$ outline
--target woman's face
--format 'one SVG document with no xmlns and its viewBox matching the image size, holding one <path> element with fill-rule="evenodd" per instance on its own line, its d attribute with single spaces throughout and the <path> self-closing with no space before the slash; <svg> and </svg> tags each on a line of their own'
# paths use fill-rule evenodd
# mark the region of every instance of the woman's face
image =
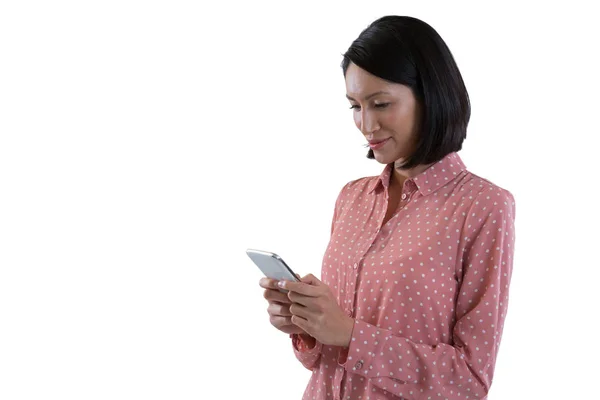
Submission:
<svg viewBox="0 0 600 400">
<path fill-rule="evenodd" d="M 412 154 L 416 146 L 418 135 L 418 124 L 420 113 L 420 107 L 411 90 L 408 86 L 389 82 L 375 76 L 357 66 L 351 62 L 345 76 L 347 96 L 352 107 L 355 124 L 370 143 L 376 160 L 384 165 L 398 161 L 402 162 Z"/>
</svg>

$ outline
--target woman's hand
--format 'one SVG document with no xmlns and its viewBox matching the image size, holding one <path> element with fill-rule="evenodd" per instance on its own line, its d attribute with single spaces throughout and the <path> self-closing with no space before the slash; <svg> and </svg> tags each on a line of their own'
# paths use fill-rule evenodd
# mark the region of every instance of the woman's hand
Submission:
<svg viewBox="0 0 600 400">
<path fill-rule="evenodd" d="M 269 303 L 267 310 L 270 317 L 270 323 L 279 330 L 287 334 L 301 334 L 308 335 L 305 331 L 292 323 L 291 319 L 292 315 L 289 309 L 292 303 L 287 294 L 279 292 L 277 284 L 277 280 L 266 278 L 262 278 L 259 283 L 261 287 L 265 289 L 264 293 L 264 297 Z"/>
<path fill-rule="evenodd" d="M 329 287 L 311 274 L 302 278 L 302 282 L 280 281 L 278 286 L 289 291 L 287 297 L 293 303 L 287 308 L 291 315 L 291 322 L 323 344 L 348 347 L 350 342 L 354 325 L 354 319 L 348 316 L 340 306 Z"/>
</svg>

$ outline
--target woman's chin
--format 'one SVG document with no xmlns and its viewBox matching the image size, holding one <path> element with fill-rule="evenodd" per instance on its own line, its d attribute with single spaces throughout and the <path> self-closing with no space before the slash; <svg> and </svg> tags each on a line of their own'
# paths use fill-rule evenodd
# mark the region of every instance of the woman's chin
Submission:
<svg viewBox="0 0 600 400">
<path fill-rule="evenodd" d="M 375 160 L 382 164 L 386 165 L 394 162 L 395 160 L 386 152 L 379 152 L 375 150 L 373 153 Z"/>
</svg>

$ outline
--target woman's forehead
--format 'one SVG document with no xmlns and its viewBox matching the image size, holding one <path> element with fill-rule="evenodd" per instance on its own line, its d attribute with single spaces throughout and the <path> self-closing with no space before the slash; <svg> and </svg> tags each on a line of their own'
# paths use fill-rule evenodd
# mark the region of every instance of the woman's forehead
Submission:
<svg viewBox="0 0 600 400">
<path fill-rule="evenodd" d="M 346 97 L 352 100 L 368 100 L 372 97 L 380 95 L 400 96 L 411 95 L 412 91 L 408 86 L 397 83 L 390 82 L 373 75 L 366 71 L 355 66 L 355 68 L 349 67 L 347 71 L 345 79 L 346 87 Z"/>
<path fill-rule="evenodd" d="M 347 95 L 351 97 L 357 96 L 362 97 L 377 91 L 385 92 L 389 92 L 393 84 L 375 76 L 355 65 L 351 64 L 348 69 L 345 76 Z"/>
</svg>

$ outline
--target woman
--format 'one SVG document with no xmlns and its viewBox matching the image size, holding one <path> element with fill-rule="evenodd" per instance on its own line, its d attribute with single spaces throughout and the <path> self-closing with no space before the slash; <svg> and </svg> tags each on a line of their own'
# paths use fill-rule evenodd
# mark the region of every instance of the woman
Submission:
<svg viewBox="0 0 600 400">
<path fill-rule="evenodd" d="M 377 20 L 364 30 L 344 55 L 342 66 L 354 121 L 370 145 L 369 156 L 385 166 L 380 176 L 366 177 L 348 182 L 341 190 L 336 202 L 329 245 L 324 256 L 320 280 L 311 274 L 296 282 L 261 279 L 272 325 L 291 336 L 295 354 L 302 364 L 313 372 L 303 399 L 485 399 L 490 388 L 507 308 L 514 250 L 515 203 L 512 193 L 468 171 L 457 153 L 461 149 L 470 115 L 470 103 L 461 75 L 447 46 L 434 29 L 416 18 L 388 16 Z M 288 294 L 279 293 L 278 288 L 288 289 Z"/>
</svg>

